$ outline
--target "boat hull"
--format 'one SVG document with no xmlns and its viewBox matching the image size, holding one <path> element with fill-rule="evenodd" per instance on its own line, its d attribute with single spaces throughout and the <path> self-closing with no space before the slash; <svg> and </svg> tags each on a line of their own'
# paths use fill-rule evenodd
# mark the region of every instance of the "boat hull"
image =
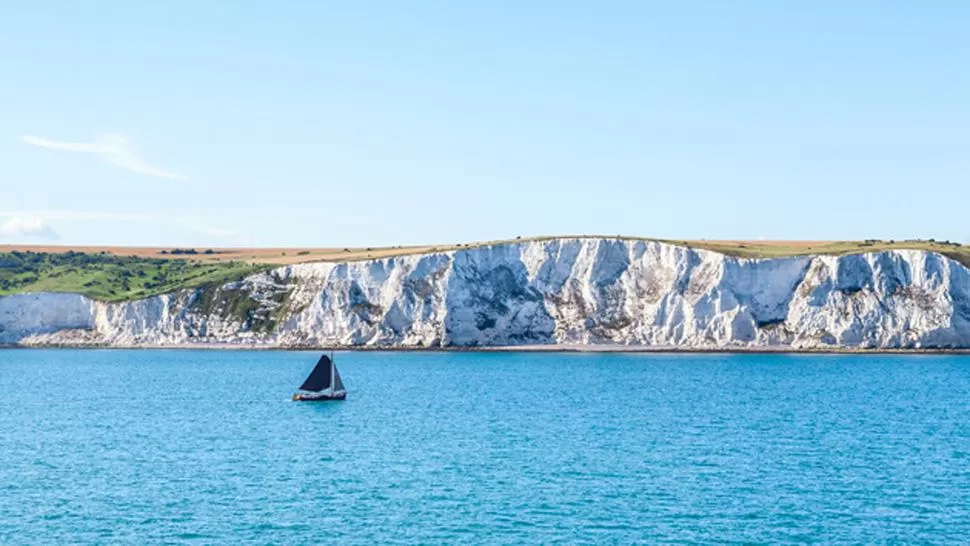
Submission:
<svg viewBox="0 0 970 546">
<path fill-rule="evenodd" d="M 297 393 L 293 395 L 292 400 L 296 401 L 323 402 L 328 401 L 341 401 L 346 399 L 346 392 L 342 392 L 334 394 L 302 393 Z"/>
</svg>

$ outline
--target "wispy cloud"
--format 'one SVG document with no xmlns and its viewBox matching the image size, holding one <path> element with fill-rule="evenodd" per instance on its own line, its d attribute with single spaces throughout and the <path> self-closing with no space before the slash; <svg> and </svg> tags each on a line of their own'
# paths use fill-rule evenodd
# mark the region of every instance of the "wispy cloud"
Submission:
<svg viewBox="0 0 970 546">
<path fill-rule="evenodd" d="M 90 211 L 58 210 L 28 210 L 24 211 L 0 211 L 0 219 L 9 218 L 3 226 L 20 219 L 19 225 L 24 225 L 25 220 L 37 221 L 46 226 L 48 222 L 67 221 L 107 221 L 158 224 L 172 226 L 215 237 L 228 237 L 239 234 L 235 231 L 210 225 L 204 218 L 185 216 L 169 216 L 140 213 L 125 213 Z M 51 228 L 50 232 L 56 237 L 56 233 Z M 0 229 L 0 234 L 5 234 L 4 230 Z"/>
<path fill-rule="evenodd" d="M 43 219 L 37 216 L 29 215 L 14 215 L 3 222 L 0 226 L 0 238 L 33 238 L 51 240 L 59 239 L 58 233 Z"/>
<path fill-rule="evenodd" d="M 36 136 L 25 135 L 20 137 L 22 141 L 28 144 L 53 150 L 96 154 L 109 164 L 134 172 L 151 176 L 180 180 L 189 180 L 185 176 L 155 167 L 143 161 L 131 147 L 124 136 L 115 134 L 101 135 L 92 143 L 74 143 L 58 141 Z"/>
</svg>

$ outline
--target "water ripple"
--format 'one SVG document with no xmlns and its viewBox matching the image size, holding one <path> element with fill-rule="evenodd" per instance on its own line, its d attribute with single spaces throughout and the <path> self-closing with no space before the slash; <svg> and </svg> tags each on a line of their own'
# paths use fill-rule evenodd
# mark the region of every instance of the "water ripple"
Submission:
<svg viewBox="0 0 970 546">
<path fill-rule="evenodd" d="M 0 351 L 0 543 L 281 543 L 285 542 L 503 544 L 542 543 L 889 543 L 958 543 L 970 535 L 970 357 L 722 355 L 607 355 L 375 353 L 338 355 L 351 395 L 344 404 L 293 404 L 287 397 L 315 359 L 307 353 L 152 351 Z"/>
</svg>

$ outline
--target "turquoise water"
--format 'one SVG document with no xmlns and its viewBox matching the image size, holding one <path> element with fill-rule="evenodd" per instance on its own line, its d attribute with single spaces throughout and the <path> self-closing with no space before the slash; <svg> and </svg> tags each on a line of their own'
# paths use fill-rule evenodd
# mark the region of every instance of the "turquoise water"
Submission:
<svg viewBox="0 0 970 546">
<path fill-rule="evenodd" d="M 351 394 L 345 403 L 299 404 L 288 399 L 316 360 L 311 353 L 258 352 L 0 350 L 0 543 L 227 542 L 448 543 L 653 542 L 960 542 L 970 536 L 970 357 L 942 356 L 633 355 L 433 353 L 338 353 L 337 361 Z"/>
</svg>

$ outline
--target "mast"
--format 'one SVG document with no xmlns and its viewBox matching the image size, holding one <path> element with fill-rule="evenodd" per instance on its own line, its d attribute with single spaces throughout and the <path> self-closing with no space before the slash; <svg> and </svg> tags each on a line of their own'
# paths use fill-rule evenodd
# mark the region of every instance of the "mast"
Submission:
<svg viewBox="0 0 970 546">
<path fill-rule="evenodd" d="M 331 356 L 330 360 L 331 364 L 330 376 L 331 388 L 331 394 L 334 394 L 336 391 L 335 381 L 336 375 L 335 364 L 333 358 L 333 351 L 331 351 Z"/>
</svg>

